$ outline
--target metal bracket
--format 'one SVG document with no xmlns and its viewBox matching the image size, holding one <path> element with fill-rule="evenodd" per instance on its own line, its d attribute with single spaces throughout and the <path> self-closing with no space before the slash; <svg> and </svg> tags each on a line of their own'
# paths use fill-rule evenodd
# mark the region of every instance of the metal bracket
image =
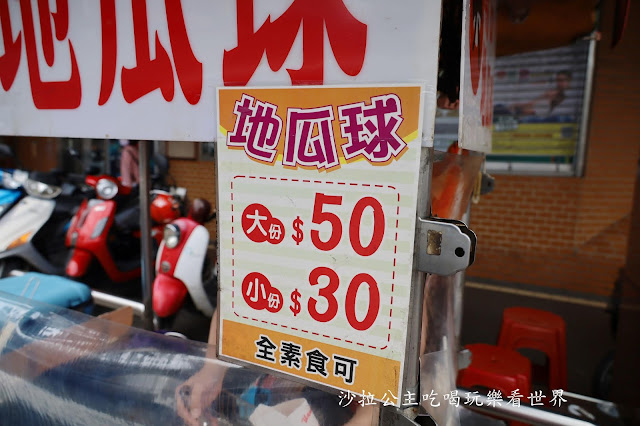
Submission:
<svg viewBox="0 0 640 426">
<path fill-rule="evenodd" d="M 445 276 L 452 275 L 465 269 L 473 263 L 475 256 L 476 236 L 462 221 L 435 218 L 425 219 L 418 218 L 417 224 L 418 230 L 418 270 L 428 273 Z"/>
<path fill-rule="evenodd" d="M 412 407 L 413 411 L 418 411 L 411 416 L 412 418 L 407 417 L 408 415 L 407 410 L 403 410 L 399 408 L 391 406 L 383 406 L 380 411 L 379 422 L 379 426 L 438 426 L 434 419 L 428 414 L 422 406 Z"/>
</svg>

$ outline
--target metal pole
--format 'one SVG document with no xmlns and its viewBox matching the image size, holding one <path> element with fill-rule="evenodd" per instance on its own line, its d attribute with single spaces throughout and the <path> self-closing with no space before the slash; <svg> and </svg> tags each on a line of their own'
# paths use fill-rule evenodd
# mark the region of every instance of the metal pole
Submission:
<svg viewBox="0 0 640 426">
<path fill-rule="evenodd" d="M 596 43 L 597 43 L 595 39 L 591 39 L 589 49 L 586 75 L 585 82 L 585 88 L 582 108 L 581 125 L 576 153 L 576 157 L 574 175 L 578 177 L 582 177 L 584 173 L 584 169 L 588 131 L 588 126 L 591 110 L 591 105 L 593 90 L 595 67 Z"/>
<path fill-rule="evenodd" d="M 138 145 L 139 153 L 139 189 L 141 244 L 141 267 L 142 271 L 141 276 L 143 304 L 145 308 L 143 318 L 144 329 L 153 330 L 152 288 L 153 278 L 153 266 L 151 236 L 150 201 L 150 189 L 149 141 L 140 140 Z"/>
<path fill-rule="evenodd" d="M 387 425 L 399 423 L 416 424 L 413 420 L 419 414 L 418 406 L 402 407 L 403 396 L 408 392 L 416 396 L 420 402 L 420 358 L 422 350 L 423 302 L 426 278 L 426 274 L 417 269 L 418 259 L 418 241 L 417 236 L 414 245 L 413 271 L 411 280 L 410 297 L 411 304 L 409 310 L 404 379 L 402 386 L 402 394 L 397 395 L 400 408 L 392 406 L 380 406 L 379 425 Z M 433 148 L 423 147 L 421 149 L 416 214 L 417 218 L 426 218 L 431 216 L 431 185 L 433 158 Z M 416 222 L 416 235 L 418 227 Z"/>
<path fill-rule="evenodd" d="M 81 169 L 76 172 L 82 173 L 90 167 L 91 163 L 91 158 L 92 144 L 91 139 L 85 138 L 81 140 L 81 146 L 80 150 L 81 158 L 80 156 L 81 162 Z"/>
<path fill-rule="evenodd" d="M 419 383 L 420 371 L 419 359 L 422 351 L 421 340 L 422 332 L 424 288 L 427 275 L 417 269 L 417 259 L 418 253 L 416 240 L 414 254 L 414 268 L 412 276 L 410 295 L 411 304 L 409 318 L 409 323 L 405 366 L 405 381 L 403 385 L 403 395 L 407 391 L 412 392 L 416 395 L 420 395 Z M 416 215 L 420 218 L 428 218 L 431 213 L 431 181 L 433 158 L 433 148 L 422 147 L 421 152 Z"/>
<path fill-rule="evenodd" d="M 144 314 L 146 310 L 144 305 L 142 303 L 105 293 L 94 290 L 92 290 L 91 294 L 94 304 L 114 309 L 125 307 L 131 307 L 135 315 L 144 318 Z"/>
<path fill-rule="evenodd" d="M 455 335 L 455 342 L 454 351 L 460 351 L 460 340 L 462 327 L 464 286 L 466 274 L 466 270 L 457 273 L 454 277 L 454 282 L 453 295 L 454 299 L 453 303 L 454 309 Z M 469 226 L 471 205 L 471 201 L 469 201 L 468 208 L 460 220 Z M 456 372 L 457 374 L 457 367 Z"/>
<path fill-rule="evenodd" d="M 111 165 L 110 158 L 110 143 L 109 139 L 104 139 L 103 143 L 104 163 L 104 173 L 108 175 L 112 175 Z"/>
</svg>

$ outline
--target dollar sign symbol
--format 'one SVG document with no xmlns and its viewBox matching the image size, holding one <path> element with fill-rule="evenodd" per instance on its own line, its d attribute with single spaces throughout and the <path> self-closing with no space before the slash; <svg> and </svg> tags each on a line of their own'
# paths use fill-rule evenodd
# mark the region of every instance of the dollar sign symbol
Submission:
<svg viewBox="0 0 640 426">
<path fill-rule="evenodd" d="M 293 222 L 293 227 L 295 232 L 296 233 L 292 235 L 292 237 L 298 246 L 303 239 L 303 233 L 301 227 L 303 225 L 303 221 L 301 220 L 299 216 L 297 216 L 297 217 Z"/>
<path fill-rule="evenodd" d="M 301 309 L 301 306 L 299 302 L 299 298 L 301 297 L 301 293 L 295 288 L 291 295 L 292 304 L 290 308 L 294 315 L 295 316 L 300 313 Z"/>
</svg>

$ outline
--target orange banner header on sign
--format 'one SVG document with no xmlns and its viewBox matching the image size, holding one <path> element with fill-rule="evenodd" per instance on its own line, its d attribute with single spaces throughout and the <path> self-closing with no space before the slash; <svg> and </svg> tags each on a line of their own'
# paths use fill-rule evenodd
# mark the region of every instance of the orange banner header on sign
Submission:
<svg viewBox="0 0 640 426">
<path fill-rule="evenodd" d="M 404 111 L 420 111 L 420 87 L 389 86 L 385 87 L 323 87 L 263 89 L 245 88 L 219 90 L 220 131 L 226 138 L 226 146 L 231 149 L 244 149 L 249 158 L 264 164 L 281 164 L 288 168 L 301 168 L 331 171 L 354 161 L 367 161 L 372 165 L 383 166 L 399 159 L 404 153 L 409 142 L 417 138 L 419 116 L 415 113 L 405 115 Z"/>
</svg>

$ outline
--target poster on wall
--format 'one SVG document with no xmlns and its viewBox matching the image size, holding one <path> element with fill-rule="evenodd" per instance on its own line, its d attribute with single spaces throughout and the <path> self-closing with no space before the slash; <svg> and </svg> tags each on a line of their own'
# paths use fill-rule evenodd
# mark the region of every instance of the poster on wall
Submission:
<svg viewBox="0 0 640 426">
<path fill-rule="evenodd" d="M 496 57 L 493 89 L 492 150 L 487 156 L 487 170 L 496 173 L 529 173 L 574 174 L 581 152 L 585 129 L 584 113 L 590 71 L 588 64 L 592 50 L 590 41 L 580 41 L 569 46 L 500 57 Z M 434 143 L 435 150 L 444 151 L 458 138 L 459 114 L 456 110 L 438 109 L 436 113 Z"/>
<path fill-rule="evenodd" d="M 497 58 L 494 91 L 494 109 L 493 150 L 489 160 L 496 162 L 563 164 L 569 167 L 573 163 L 581 128 L 581 122 L 589 49 L 589 42 L 585 41 L 569 46 L 508 56 Z"/>
</svg>

